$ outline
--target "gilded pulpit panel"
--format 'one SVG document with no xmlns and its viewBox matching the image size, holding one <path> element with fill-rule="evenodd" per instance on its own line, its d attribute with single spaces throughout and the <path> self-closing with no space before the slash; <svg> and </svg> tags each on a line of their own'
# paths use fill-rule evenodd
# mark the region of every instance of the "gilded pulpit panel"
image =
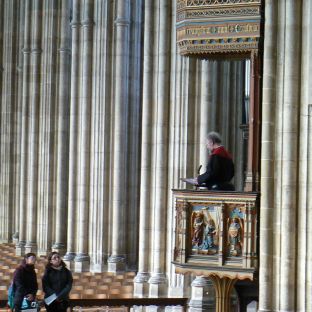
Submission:
<svg viewBox="0 0 312 312">
<path fill-rule="evenodd" d="M 204 274 L 217 273 L 221 276 L 226 275 L 234 275 L 238 278 L 246 278 L 253 279 L 254 274 L 258 268 L 257 254 L 258 254 L 257 220 L 258 202 L 258 193 L 228 192 L 194 191 L 188 190 L 174 190 L 174 195 L 176 202 L 176 218 L 174 263 L 178 272 L 193 271 L 199 271 Z"/>
<path fill-rule="evenodd" d="M 218 206 L 205 206 L 197 205 L 199 206 L 194 206 L 191 215 L 191 224 L 192 252 L 193 255 L 199 254 L 210 255 L 216 255 L 218 252 L 219 243 L 220 223 L 220 210 Z"/>
</svg>

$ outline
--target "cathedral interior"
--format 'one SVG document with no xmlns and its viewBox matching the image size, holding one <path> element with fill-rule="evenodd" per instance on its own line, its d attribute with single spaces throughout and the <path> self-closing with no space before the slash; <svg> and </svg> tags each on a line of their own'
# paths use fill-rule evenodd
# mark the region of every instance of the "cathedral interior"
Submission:
<svg viewBox="0 0 312 312">
<path fill-rule="evenodd" d="M 312 207 L 308 200 L 312 195 L 312 159 L 310 155 L 312 139 L 312 0 L 16 0 L 0 0 L 0 249 L 13 248 L 16 258 L 32 251 L 43 258 L 52 250 L 59 252 L 73 274 L 110 274 L 114 276 L 125 273 L 133 296 L 139 298 L 188 298 L 188 309 L 195 311 L 246 311 L 248 305 L 258 312 L 281 311 L 312 311 Z M 232 155 L 235 166 L 234 191 L 212 191 L 199 188 L 184 182 L 183 178 L 190 178 L 204 172 L 208 159 L 206 136 L 211 130 L 221 134 L 222 143 Z M 5 274 L 0 271 L 0 285 L 6 284 Z"/>
</svg>

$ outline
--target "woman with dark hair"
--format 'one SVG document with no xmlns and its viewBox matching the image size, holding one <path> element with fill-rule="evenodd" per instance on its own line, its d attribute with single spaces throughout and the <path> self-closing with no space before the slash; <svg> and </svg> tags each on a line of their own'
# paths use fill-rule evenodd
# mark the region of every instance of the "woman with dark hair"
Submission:
<svg viewBox="0 0 312 312">
<path fill-rule="evenodd" d="M 37 278 L 35 270 L 34 265 L 36 261 L 36 255 L 33 253 L 27 253 L 24 257 L 23 261 L 17 268 L 14 273 L 13 283 L 14 293 L 14 306 L 13 311 L 21 311 L 21 306 L 25 297 L 29 304 L 35 300 L 36 294 L 38 289 Z"/>
<path fill-rule="evenodd" d="M 42 281 L 43 290 L 45 294 L 45 304 L 47 312 L 61 312 L 66 311 L 69 305 L 69 294 L 71 290 L 73 280 L 71 272 L 67 269 L 66 265 L 57 252 L 52 252 L 48 257 L 48 262 L 43 276 Z"/>
</svg>

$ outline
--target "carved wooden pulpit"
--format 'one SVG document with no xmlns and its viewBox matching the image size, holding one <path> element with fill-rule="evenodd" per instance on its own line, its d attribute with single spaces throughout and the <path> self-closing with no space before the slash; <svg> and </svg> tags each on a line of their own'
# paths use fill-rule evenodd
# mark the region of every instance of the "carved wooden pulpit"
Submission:
<svg viewBox="0 0 312 312">
<path fill-rule="evenodd" d="M 182 56 L 224 60 L 237 59 L 250 59 L 250 86 L 249 123 L 247 131 L 248 139 L 248 154 L 246 178 L 244 189 L 247 193 L 233 192 L 221 192 L 174 190 L 176 217 L 174 261 L 176 273 L 190 273 L 207 276 L 213 281 L 215 287 L 218 312 L 225 312 L 229 311 L 231 289 L 236 281 L 245 279 L 254 280 L 258 270 L 258 196 L 255 192 L 259 191 L 260 151 L 260 112 L 261 56 L 263 8 L 263 0 L 177 0 L 176 15 L 176 30 L 178 50 Z"/>
<path fill-rule="evenodd" d="M 184 274 L 191 273 L 208 277 L 212 280 L 216 293 L 217 312 L 225 312 L 230 311 L 230 296 L 232 288 L 237 280 L 254 280 L 257 275 L 258 267 L 258 226 L 257 222 L 258 212 L 258 194 L 251 192 L 216 192 L 200 190 L 173 190 L 175 201 L 175 211 L 176 215 L 173 262 L 176 273 Z"/>
</svg>

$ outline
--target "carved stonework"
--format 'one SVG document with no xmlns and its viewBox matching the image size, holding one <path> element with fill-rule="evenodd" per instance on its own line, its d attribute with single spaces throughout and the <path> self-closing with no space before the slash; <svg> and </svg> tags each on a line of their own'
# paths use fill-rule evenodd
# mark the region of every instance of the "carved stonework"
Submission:
<svg viewBox="0 0 312 312">
<path fill-rule="evenodd" d="M 177 200 L 176 203 L 176 215 L 175 220 L 176 218 L 175 239 L 174 256 L 173 256 L 175 261 L 185 261 L 185 242 L 186 236 L 185 229 L 187 225 L 186 218 L 187 202 L 183 200 Z"/>
<path fill-rule="evenodd" d="M 249 53 L 258 49 L 259 45 L 261 18 L 261 0 L 180 0 L 177 4 L 177 41 L 180 53 L 184 55 L 225 53 L 229 54 L 238 53 Z"/>
</svg>

